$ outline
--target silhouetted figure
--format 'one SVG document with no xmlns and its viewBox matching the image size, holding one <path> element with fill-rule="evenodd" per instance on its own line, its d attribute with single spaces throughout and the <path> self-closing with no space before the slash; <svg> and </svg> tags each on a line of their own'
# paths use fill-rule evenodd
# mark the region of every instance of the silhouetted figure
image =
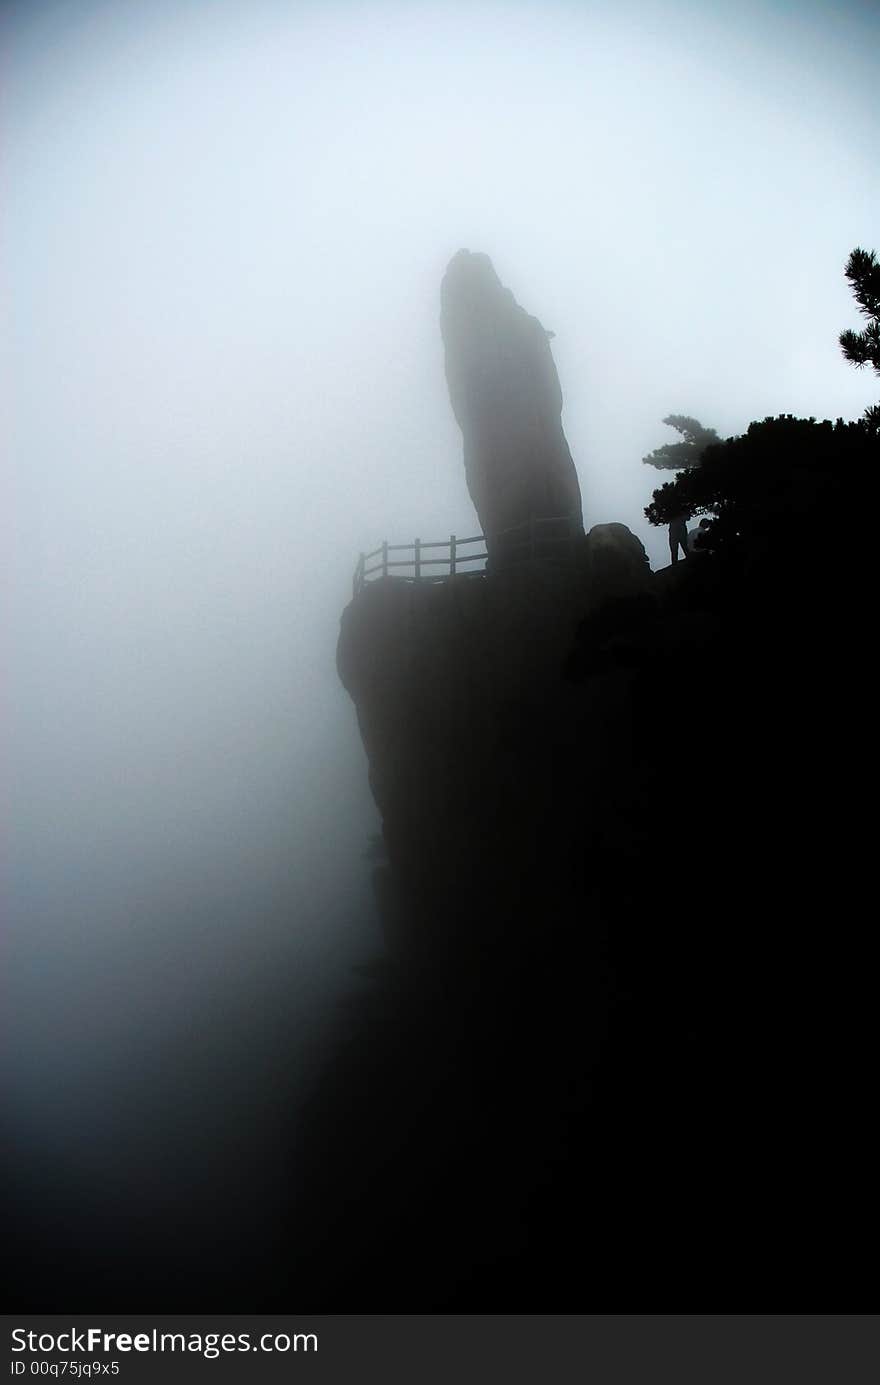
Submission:
<svg viewBox="0 0 880 1385">
<path fill-rule="evenodd" d="M 685 558 L 689 556 L 687 521 L 687 515 L 679 514 L 669 524 L 669 542 L 672 564 L 677 563 L 679 546 Z"/>
<path fill-rule="evenodd" d="M 698 525 L 687 533 L 687 555 L 702 554 L 708 551 L 706 540 L 710 526 L 710 520 L 703 518 Z"/>
</svg>

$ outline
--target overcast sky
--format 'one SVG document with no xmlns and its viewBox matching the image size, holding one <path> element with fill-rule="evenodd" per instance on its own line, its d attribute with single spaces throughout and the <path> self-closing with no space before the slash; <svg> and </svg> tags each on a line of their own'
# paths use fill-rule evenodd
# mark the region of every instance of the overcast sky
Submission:
<svg viewBox="0 0 880 1385">
<path fill-rule="evenodd" d="M 2 6 L 3 350 L 12 643 L 8 749 L 13 789 L 5 899 L 19 945 L 20 1095 L 94 1080 L 95 1054 L 115 1045 L 130 1067 L 148 1059 L 158 1026 L 179 1027 L 199 987 L 221 1011 L 221 973 L 252 976 L 256 994 L 303 988 L 374 945 L 361 852 L 375 826 L 352 708 L 334 676 L 334 643 L 358 550 L 476 530 L 443 373 L 438 284 L 457 248 L 486 251 L 520 303 L 553 331 L 568 438 L 581 480 L 586 522 L 624 521 L 643 537 L 655 567 L 667 561 L 665 539 L 641 515 L 660 476 L 639 459 L 672 436 L 659 422 L 667 412 L 692 413 L 725 436 L 772 412 L 854 418 L 877 396 L 876 380 L 843 362 L 836 336 L 859 321 L 842 270 L 853 246 L 880 247 L 879 7 L 874 3 L 625 3 L 308 4 L 213 0 L 32 1 Z"/>
</svg>

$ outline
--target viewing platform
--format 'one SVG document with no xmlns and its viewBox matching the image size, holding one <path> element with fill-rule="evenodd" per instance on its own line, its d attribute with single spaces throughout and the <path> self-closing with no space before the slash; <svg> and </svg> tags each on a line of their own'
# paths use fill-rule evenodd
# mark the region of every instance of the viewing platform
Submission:
<svg viewBox="0 0 880 1385">
<path fill-rule="evenodd" d="M 385 579 L 409 582 L 444 582 L 456 577 L 481 577 L 485 575 L 490 557 L 486 535 L 481 534 L 465 538 L 454 536 L 438 541 L 424 541 L 417 537 L 411 544 L 389 544 L 386 539 L 374 552 L 360 554 L 353 578 L 353 596 L 357 596 L 368 582 Z M 583 531 L 577 519 L 571 516 L 535 518 L 498 534 L 492 540 L 492 565 L 534 561 L 568 561 L 573 559 L 578 541 L 583 539 Z"/>
</svg>

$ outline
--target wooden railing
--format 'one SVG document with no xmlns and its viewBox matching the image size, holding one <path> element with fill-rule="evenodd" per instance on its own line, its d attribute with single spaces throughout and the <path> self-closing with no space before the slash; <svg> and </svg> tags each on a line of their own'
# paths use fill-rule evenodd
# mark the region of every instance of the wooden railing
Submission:
<svg viewBox="0 0 880 1385">
<path fill-rule="evenodd" d="M 425 581 L 438 582 L 461 576 L 479 576 L 483 574 L 488 556 L 485 535 L 464 538 L 451 535 L 447 540 L 426 542 L 416 538 L 412 544 L 389 544 L 386 540 L 373 552 L 360 555 L 353 579 L 353 588 L 355 597 L 368 582 L 385 578 L 416 582 Z M 573 553 L 575 540 L 582 531 L 576 520 L 568 516 L 541 519 L 536 518 L 500 533 L 493 541 L 493 561 L 503 562 L 566 558 Z M 471 545 L 483 545 L 478 552 L 462 552 Z M 443 556 L 424 557 L 425 551 L 438 552 Z M 411 556 L 390 558 L 390 554 Z M 443 570 L 426 572 L 426 568 Z"/>
</svg>

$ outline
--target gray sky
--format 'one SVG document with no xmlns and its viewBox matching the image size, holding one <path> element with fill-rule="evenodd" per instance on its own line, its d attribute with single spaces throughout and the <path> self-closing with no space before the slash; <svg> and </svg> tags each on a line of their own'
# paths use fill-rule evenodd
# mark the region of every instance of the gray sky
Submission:
<svg viewBox="0 0 880 1385">
<path fill-rule="evenodd" d="M 46 1094 L 97 1089 L 95 1054 L 113 1051 L 129 1073 L 150 1061 L 158 1032 L 181 1033 L 195 1016 L 223 1014 L 229 978 L 247 976 L 261 1002 L 280 990 L 305 1012 L 374 941 L 361 852 L 375 826 L 352 709 L 334 674 L 335 637 L 358 550 L 476 530 L 443 374 L 438 283 L 458 247 L 486 251 L 520 302 L 550 328 L 565 399 L 563 420 L 583 487 L 586 523 L 620 520 L 640 533 L 656 567 L 666 561 L 664 534 L 646 527 L 641 512 L 663 475 L 641 465 L 641 455 L 674 436 L 659 423 L 667 412 L 692 413 L 725 436 L 772 412 L 855 418 L 877 395 L 876 381 L 842 361 L 836 335 L 859 321 L 842 270 L 852 246 L 880 247 L 876 73 L 880 17 L 876 4 L 551 3 L 340 4 L 37 1 L 3 6 L 4 362 L 11 586 L 10 760 L 13 792 L 5 887 L 18 958 L 19 1100 L 37 1122 Z"/>
</svg>

